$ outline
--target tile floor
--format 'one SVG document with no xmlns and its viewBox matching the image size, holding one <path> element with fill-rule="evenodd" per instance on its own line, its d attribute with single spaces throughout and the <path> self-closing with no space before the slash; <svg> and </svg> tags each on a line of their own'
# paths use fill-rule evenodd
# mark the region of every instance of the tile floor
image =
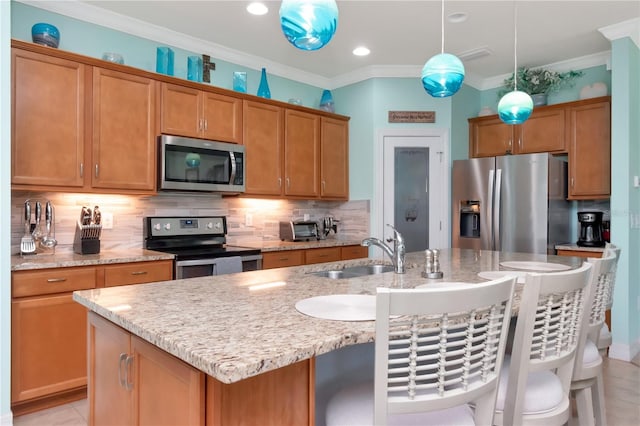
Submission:
<svg viewBox="0 0 640 426">
<path fill-rule="evenodd" d="M 605 393 L 608 424 L 612 426 L 640 426 L 640 355 L 630 363 L 606 358 L 604 367 Z M 13 421 L 13 426 L 83 426 L 87 425 L 88 405 L 86 399 L 39 412 L 17 417 Z M 570 425 L 578 425 L 577 419 L 573 419 Z"/>
</svg>

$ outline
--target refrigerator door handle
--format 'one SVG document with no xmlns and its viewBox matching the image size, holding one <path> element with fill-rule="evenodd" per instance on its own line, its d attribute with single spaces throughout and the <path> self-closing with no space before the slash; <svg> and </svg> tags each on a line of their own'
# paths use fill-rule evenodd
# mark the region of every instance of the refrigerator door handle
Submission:
<svg viewBox="0 0 640 426">
<path fill-rule="evenodd" d="M 501 168 L 496 170 L 495 192 L 495 196 L 493 212 L 493 221 L 494 225 L 493 228 L 494 250 L 501 251 L 500 230 L 500 222 L 501 214 L 500 210 L 501 202 L 501 180 L 502 172 Z"/>
<path fill-rule="evenodd" d="M 494 191 L 495 179 L 494 177 L 495 173 L 495 169 L 489 170 L 488 189 L 488 195 L 486 205 L 487 205 L 486 212 L 487 221 L 489 224 L 489 236 L 490 250 L 495 250 L 495 241 L 493 227 L 493 221 Z"/>
</svg>

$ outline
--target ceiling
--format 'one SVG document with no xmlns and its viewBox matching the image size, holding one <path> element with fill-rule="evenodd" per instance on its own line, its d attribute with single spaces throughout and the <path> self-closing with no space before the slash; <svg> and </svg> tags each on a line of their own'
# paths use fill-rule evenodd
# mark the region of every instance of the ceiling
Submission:
<svg viewBox="0 0 640 426">
<path fill-rule="evenodd" d="M 292 72 L 334 82 L 362 80 L 374 70 L 394 76 L 419 75 L 419 70 L 430 57 L 441 52 L 441 0 L 391 1 L 338 1 L 339 21 L 335 36 L 328 45 L 317 51 L 300 51 L 288 43 L 281 33 L 278 12 L 281 1 L 264 1 L 270 9 L 267 15 L 251 16 L 245 9 L 249 1 L 103 1 L 81 0 L 85 3 L 191 37 L 211 47 L 211 57 L 229 60 L 220 53 L 250 57 L 262 63 L 281 66 Z M 473 1 L 447 0 L 444 4 L 445 17 L 452 13 L 463 12 L 467 14 L 466 21 L 454 24 L 445 20 L 445 52 L 457 54 L 484 47 L 492 53 L 488 56 L 464 61 L 468 79 L 477 83 L 511 73 L 514 66 L 514 9 L 517 4 L 518 65 L 531 67 L 554 64 L 571 59 L 601 54 L 610 50 L 610 43 L 598 29 L 640 17 L 640 1 L 579 1 L 520 0 L 516 1 Z M 368 57 L 356 57 L 350 52 L 359 45 L 365 45 L 372 51 Z"/>
</svg>

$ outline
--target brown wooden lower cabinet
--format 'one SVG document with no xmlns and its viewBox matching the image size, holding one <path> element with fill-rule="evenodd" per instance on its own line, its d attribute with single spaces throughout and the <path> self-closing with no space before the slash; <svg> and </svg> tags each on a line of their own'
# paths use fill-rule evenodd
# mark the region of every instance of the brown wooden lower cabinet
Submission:
<svg viewBox="0 0 640 426">
<path fill-rule="evenodd" d="M 11 401 L 16 404 L 86 386 L 86 364 L 85 360 L 86 348 L 86 309 L 72 300 L 71 293 L 58 295 L 12 300 L 12 342 L 11 346 L 12 360 L 11 376 L 12 380 Z"/>
<path fill-rule="evenodd" d="M 132 284 L 173 279 L 173 260 L 163 260 L 118 264 L 17 271 L 12 271 L 11 338 L 11 402 L 13 415 L 18 416 L 86 397 L 87 375 L 87 309 L 72 300 L 72 291 L 99 288 L 105 286 Z"/>
<path fill-rule="evenodd" d="M 225 384 L 207 375 L 206 416 L 206 426 L 215 426 L 258 425 L 269 426 L 286 426 L 315 425 L 315 393 L 314 389 L 315 379 L 314 359 L 309 359 L 231 384 Z"/>
<path fill-rule="evenodd" d="M 89 375 L 88 391 L 89 409 L 89 425 L 204 425 L 204 403 L 205 377 L 203 373 L 92 312 L 90 312 L 88 321 Z"/>
<path fill-rule="evenodd" d="M 215 426 L 254 425 L 293 426 L 314 424 L 314 380 L 315 372 L 313 359 L 303 361 L 231 384 L 225 384 L 209 376 L 94 313 L 90 312 L 88 316 L 89 379 L 88 383 L 89 425 L 202 425 Z"/>
<path fill-rule="evenodd" d="M 282 267 L 297 266 L 319 263 L 364 258 L 368 257 L 368 248 L 357 245 L 307 249 L 286 250 L 262 253 L 263 259 L 263 269 L 269 269 Z"/>
<path fill-rule="evenodd" d="M 578 250 L 571 250 L 557 249 L 557 255 L 562 256 L 570 256 L 586 258 L 601 258 L 603 253 L 597 252 Z"/>
</svg>

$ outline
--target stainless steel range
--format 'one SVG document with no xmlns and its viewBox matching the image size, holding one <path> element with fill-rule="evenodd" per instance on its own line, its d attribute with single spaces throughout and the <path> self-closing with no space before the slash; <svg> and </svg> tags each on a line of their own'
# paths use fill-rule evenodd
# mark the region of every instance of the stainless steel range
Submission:
<svg viewBox="0 0 640 426">
<path fill-rule="evenodd" d="M 175 279 L 179 279 L 248 271 L 262 269 L 262 256 L 259 249 L 226 245 L 227 225 L 225 216 L 196 216 L 194 217 L 144 217 L 144 248 L 174 254 L 175 256 Z"/>
</svg>

